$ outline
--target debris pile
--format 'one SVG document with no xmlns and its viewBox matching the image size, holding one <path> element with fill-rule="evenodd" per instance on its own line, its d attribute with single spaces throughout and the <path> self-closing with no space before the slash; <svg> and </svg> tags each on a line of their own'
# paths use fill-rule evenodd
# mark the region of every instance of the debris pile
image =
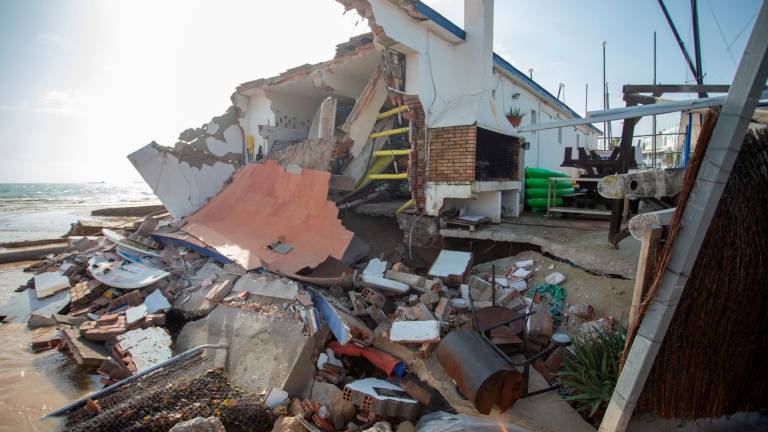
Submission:
<svg viewBox="0 0 768 432">
<path fill-rule="evenodd" d="M 422 373 L 431 357 L 431 368 L 440 367 L 480 414 L 488 414 L 494 406 L 506 411 L 518 399 L 529 395 L 528 370 L 533 366 L 557 389 L 556 374 L 571 339 L 557 330 L 611 324 L 606 320 L 593 322 L 593 308 L 587 304 L 566 305 L 566 276 L 532 259 L 505 259 L 473 267 L 473 253 L 456 250 L 442 250 L 430 266 L 416 267 L 395 255 L 364 259 L 366 248 L 337 220 L 335 207 L 327 201 L 328 173 L 298 168 L 283 169 L 273 161 L 242 167 L 224 189 L 196 212 L 185 218 L 149 217 L 130 230 L 102 229 L 102 235 L 72 242 L 67 250 L 27 269 L 37 273 L 29 285 L 48 303 L 30 316 L 29 327 L 58 325 L 60 332 L 50 339 L 33 341 L 32 350 L 55 348 L 70 354 L 75 362 L 100 374 L 102 384 L 109 385 L 170 367 L 179 354 L 209 343 L 228 347 L 226 351 L 206 353 L 218 365 L 225 366 L 229 378 L 276 417 L 275 430 L 377 430 L 388 427 L 413 428 L 423 414 L 452 409 L 443 395 L 426 385 Z M 224 395 L 204 401 L 194 398 L 146 408 L 142 417 L 129 410 L 127 419 L 161 429 L 201 417 L 196 423 L 214 422 L 205 417 L 218 417 L 228 430 L 231 423 L 221 405 Z M 182 399 L 199 382 L 192 380 L 166 390 Z M 293 213 L 300 212 L 317 226 L 311 229 L 290 222 Z M 300 206 L 273 195 L 274 188 L 291 190 L 286 196 L 301 196 Z M 98 397 L 85 405 L 94 413 L 100 413 Z M 312 194 L 290 188 L 312 182 Z M 535 274 L 544 275 L 545 283 L 531 286 Z M 222 376 L 207 374 L 208 385 Z"/>
</svg>

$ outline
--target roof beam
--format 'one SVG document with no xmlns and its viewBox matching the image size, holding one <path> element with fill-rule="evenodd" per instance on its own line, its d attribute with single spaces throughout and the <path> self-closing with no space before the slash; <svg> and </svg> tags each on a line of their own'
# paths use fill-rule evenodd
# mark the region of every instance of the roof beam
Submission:
<svg viewBox="0 0 768 432">
<path fill-rule="evenodd" d="M 633 85 L 629 84 L 623 86 L 623 93 L 651 93 L 659 95 L 666 93 L 697 93 L 701 92 L 722 93 L 728 93 L 730 85 L 718 85 L 714 84 L 706 85 L 659 85 L 647 84 Z"/>
<path fill-rule="evenodd" d="M 596 123 L 633 118 L 638 118 L 650 115 L 655 115 L 683 111 L 687 111 L 723 105 L 726 100 L 725 96 L 706 98 L 636 106 L 611 109 L 589 112 L 586 118 L 579 118 L 560 121 L 521 126 L 517 130 L 521 133 L 534 131 Z M 758 97 L 761 99 L 768 99 L 768 92 L 764 92 Z"/>
</svg>

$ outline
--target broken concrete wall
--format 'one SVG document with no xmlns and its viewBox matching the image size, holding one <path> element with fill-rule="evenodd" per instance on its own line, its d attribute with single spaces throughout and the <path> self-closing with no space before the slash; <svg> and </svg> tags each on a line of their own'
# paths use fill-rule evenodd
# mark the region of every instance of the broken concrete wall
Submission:
<svg viewBox="0 0 768 432">
<path fill-rule="evenodd" d="M 180 218 L 195 212 L 222 189 L 224 184 L 243 162 L 244 140 L 239 121 L 239 110 L 235 107 L 230 107 L 224 115 L 214 118 L 203 127 L 185 130 L 179 136 L 179 140 L 173 148 L 162 146 L 153 142 L 130 154 L 128 158 L 149 186 L 175 218 Z"/>
<path fill-rule="evenodd" d="M 293 319 L 276 318 L 263 315 L 249 310 L 219 305 L 206 318 L 187 323 L 178 336 L 174 348 L 177 353 L 205 344 L 228 344 L 228 350 L 212 350 L 207 354 L 213 358 L 217 365 L 224 366 L 234 382 L 248 390 L 258 393 L 271 386 L 283 389 L 292 395 L 301 394 L 306 384 L 311 382 L 314 369 L 311 359 L 311 353 L 314 349 L 315 338 L 303 335 L 304 323 Z"/>
<path fill-rule="evenodd" d="M 373 46 L 371 34 L 352 37 L 349 42 L 339 45 L 336 58 L 316 65 L 303 65 L 289 70 L 273 78 L 256 80 L 240 85 L 233 97 L 239 106 L 246 114 L 243 122 L 248 136 L 253 136 L 255 154 L 261 146 L 263 154 L 282 163 L 293 163 L 306 168 L 330 170 L 332 166 L 340 167 L 346 163 L 337 163 L 334 159 L 349 150 L 353 158 L 363 150 L 380 109 L 387 96 L 386 87 L 382 79 L 377 78 L 371 82 L 374 73 L 378 78 L 379 56 Z M 347 118 L 360 120 L 356 122 L 348 120 L 336 130 L 345 117 L 334 118 L 341 112 L 346 113 L 348 109 L 336 110 L 333 105 L 346 107 L 353 106 L 353 99 L 355 106 Z M 344 145 L 332 145 L 327 141 L 305 141 L 338 136 Z M 328 106 L 325 117 L 321 116 L 321 106 L 325 100 Z M 364 171 L 365 164 L 361 163 L 362 168 L 357 167 L 356 171 Z M 301 143 L 305 146 L 288 149 Z M 354 144 L 346 145 L 347 140 Z"/>
<path fill-rule="evenodd" d="M 323 139 L 311 139 L 298 143 L 270 152 L 268 159 L 276 160 L 282 165 L 295 164 L 308 169 L 327 171 L 331 171 L 336 154 L 341 153 L 342 149 L 346 147 L 344 142 L 333 138 L 325 138 Z"/>
<path fill-rule="evenodd" d="M 386 138 L 372 140 L 368 137 L 373 131 L 379 113 L 386 100 L 388 93 L 385 82 L 378 68 L 370 79 L 357 99 L 354 107 L 341 129 L 353 143 L 350 149 L 351 161 L 344 170 L 344 174 L 358 181 L 364 176 L 369 163 L 368 159 L 371 152 L 371 147 L 380 148 L 382 143 L 386 142 Z M 391 128 L 391 120 L 389 123 Z"/>
</svg>

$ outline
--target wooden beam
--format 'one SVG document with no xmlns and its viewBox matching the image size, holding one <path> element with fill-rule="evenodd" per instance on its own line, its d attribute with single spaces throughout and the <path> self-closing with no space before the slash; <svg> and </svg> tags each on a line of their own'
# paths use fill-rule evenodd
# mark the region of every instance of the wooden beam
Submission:
<svg viewBox="0 0 768 432">
<path fill-rule="evenodd" d="M 658 254 L 661 237 L 664 229 L 660 226 L 656 226 L 645 231 L 642 241 L 634 287 L 627 329 L 636 328 L 639 324 L 639 310 L 649 286 L 655 271 L 655 262 Z M 627 338 L 624 352 L 626 353 L 631 345 L 631 341 Z"/>
</svg>

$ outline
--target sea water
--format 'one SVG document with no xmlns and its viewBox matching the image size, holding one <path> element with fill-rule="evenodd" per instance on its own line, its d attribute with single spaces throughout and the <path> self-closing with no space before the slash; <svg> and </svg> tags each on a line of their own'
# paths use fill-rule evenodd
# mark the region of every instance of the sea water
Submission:
<svg viewBox="0 0 768 432">
<path fill-rule="evenodd" d="M 91 210 L 96 208 L 141 205 L 159 204 L 158 200 L 146 183 L 141 182 L 119 184 L 107 183 L 0 183 L 0 243 L 12 241 L 35 240 L 59 237 L 67 232 L 71 223 L 83 218 L 88 218 Z"/>
<path fill-rule="evenodd" d="M 25 263 L 10 264 L 0 264 L 0 315 L 6 315 L 9 323 L 0 325 L 0 419 L 0 432 L 50 431 L 58 429 L 59 423 L 55 421 L 40 421 L 41 416 L 99 388 L 97 375 L 88 374 L 67 355 L 56 350 L 35 354 L 28 349 L 31 339 L 51 337 L 56 333 L 54 328 L 28 330 L 26 324 L 34 299 L 34 291 L 14 292 L 17 287 L 26 283 L 32 274 L 22 272 Z M 104 183 L 83 183 L 79 184 L 0 184 L 0 242 L 31 240 L 61 237 L 69 228 L 69 224 L 81 219 L 92 219 L 90 212 L 94 208 L 156 204 L 160 203 L 145 183 L 112 184 Z"/>
</svg>

